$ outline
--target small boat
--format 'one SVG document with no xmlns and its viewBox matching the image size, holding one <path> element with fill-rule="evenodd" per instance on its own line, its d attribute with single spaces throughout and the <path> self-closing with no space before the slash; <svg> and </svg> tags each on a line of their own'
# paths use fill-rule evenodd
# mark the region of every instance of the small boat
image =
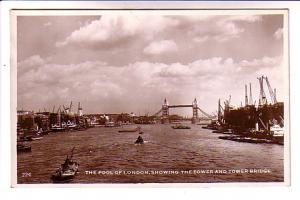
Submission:
<svg viewBox="0 0 300 200">
<path fill-rule="evenodd" d="M 77 123 L 71 122 L 69 119 L 67 123 L 66 122 L 67 129 L 72 130 L 76 128 L 77 127 L 76 124 Z"/>
<path fill-rule="evenodd" d="M 270 127 L 270 133 L 271 133 L 273 137 L 283 137 L 284 135 L 284 128 L 279 126 L 280 125 L 274 125 Z"/>
<path fill-rule="evenodd" d="M 117 125 L 115 123 L 111 121 L 112 122 L 107 122 L 105 123 L 105 127 L 115 127 Z"/>
<path fill-rule="evenodd" d="M 31 146 L 23 144 L 24 143 L 18 143 L 17 146 L 17 153 L 24 152 L 31 152 Z"/>
<path fill-rule="evenodd" d="M 117 131 L 120 132 L 135 132 L 139 130 L 139 128 L 134 128 L 136 129 L 124 129 Z"/>
<path fill-rule="evenodd" d="M 223 134 L 234 134 L 232 129 L 227 129 L 229 130 L 224 130 Z"/>
<path fill-rule="evenodd" d="M 65 131 L 66 127 L 62 125 L 58 124 L 53 124 L 51 128 L 51 131 L 56 132 L 58 132 Z"/>
<path fill-rule="evenodd" d="M 43 135 L 43 131 L 41 128 L 36 134 L 31 136 L 31 141 L 38 140 L 44 139 L 43 138 L 42 133 Z"/>
<path fill-rule="evenodd" d="M 140 136 L 138 136 L 137 141 L 136 139 L 135 144 L 143 144 L 144 142 L 143 138 Z"/>
<path fill-rule="evenodd" d="M 95 119 L 91 121 L 90 124 L 91 127 L 96 127 L 100 125 L 99 121 L 98 123 L 96 119 Z"/>
<path fill-rule="evenodd" d="M 274 125 L 270 127 L 270 132 L 272 136 L 272 141 L 277 144 L 284 145 L 284 127 L 282 127 L 278 125 Z"/>
<path fill-rule="evenodd" d="M 71 152 L 71 155 L 69 159 L 68 155 L 63 164 L 62 163 L 59 169 L 57 169 L 55 173 L 51 177 L 54 182 L 59 182 L 68 181 L 74 178 L 77 172 L 78 172 L 79 165 L 80 164 L 72 160 L 73 156 L 73 152 L 75 148 L 76 147 L 74 147 Z"/>
<path fill-rule="evenodd" d="M 40 140 L 44 138 L 43 137 L 39 135 L 33 135 L 31 136 L 26 136 L 20 137 L 18 138 L 18 142 L 28 142 L 36 140 Z"/>
<path fill-rule="evenodd" d="M 38 135 L 34 136 L 32 136 L 31 139 L 31 141 L 39 140 L 43 139 L 43 137 Z"/>
<path fill-rule="evenodd" d="M 19 136 L 18 135 L 17 142 L 21 142 L 19 143 L 23 142 L 32 141 L 32 137 L 30 136 Z"/>
<path fill-rule="evenodd" d="M 191 129 L 191 127 L 183 125 L 178 125 L 174 126 L 170 126 L 174 129 Z"/>
<path fill-rule="evenodd" d="M 213 130 L 212 133 L 223 133 L 223 131 L 221 130 Z"/>
</svg>

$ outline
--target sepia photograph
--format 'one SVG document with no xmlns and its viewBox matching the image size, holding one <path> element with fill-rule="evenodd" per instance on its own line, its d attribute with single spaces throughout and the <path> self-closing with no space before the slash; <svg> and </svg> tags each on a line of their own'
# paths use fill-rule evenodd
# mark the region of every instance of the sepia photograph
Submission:
<svg viewBox="0 0 300 200">
<path fill-rule="evenodd" d="M 288 10 L 280 9 L 275 10 L 201 9 L 113 10 L 11 10 L 12 74 L 12 98 L 16 101 L 12 105 L 12 131 L 13 185 L 36 184 L 91 184 L 172 183 L 188 184 L 269 183 L 287 185 L 289 181 L 289 85 Z"/>
</svg>

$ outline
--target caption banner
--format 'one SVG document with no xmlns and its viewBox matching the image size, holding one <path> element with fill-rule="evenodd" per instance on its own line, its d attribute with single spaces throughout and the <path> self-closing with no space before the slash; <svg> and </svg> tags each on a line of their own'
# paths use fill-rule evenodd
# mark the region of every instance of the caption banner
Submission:
<svg viewBox="0 0 300 200">
<path fill-rule="evenodd" d="M 89 170 L 85 171 L 86 176 L 87 175 L 190 175 L 211 174 L 266 174 L 271 173 L 271 170 L 266 168 L 258 168 L 254 169 L 213 169 L 215 170 L 209 169 L 203 169 L 183 170 Z"/>
</svg>

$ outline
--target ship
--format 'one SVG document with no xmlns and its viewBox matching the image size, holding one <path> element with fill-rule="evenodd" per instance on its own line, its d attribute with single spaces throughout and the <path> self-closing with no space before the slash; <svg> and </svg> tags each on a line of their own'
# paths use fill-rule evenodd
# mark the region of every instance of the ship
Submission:
<svg viewBox="0 0 300 200">
<path fill-rule="evenodd" d="M 284 138 L 284 102 L 277 101 L 276 94 L 276 89 L 273 90 L 267 77 L 263 76 L 258 78 L 260 86 L 259 100 L 257 105 L 252 99 L 251 82 L 250 85 L 250 96 L 248 99 L 247 89 L 247 85 L 245 85 L 245 105 L 235 108 L 230 105 L 231 96 L 224 102 L 225 108 L 222 107 L 219 98 L 218 113 L 218 124 L 205 127 L 213 130 L 217 130 L 213 132 L 239 135 L 243 137 L 221 137 L 221 139 L 227 139 L 237 141 L 241 141 L 255 143 L 274 143 L 283 144 Z M 269 102 L 266 97 L 263 86 L 264 80 L 268 87 L 271 99 Z M 231 131 L 222 131 L 227 129 Z"/>
<path fill-rule="evenodd" d="M 75 148 L 76 147 L 74 147 L 71 152 L 71 156 L 69 158 L 68 154 L 67 157 L 64 162 L 56 171 L 52 176 L 51 178 L 53 181 L 54 182 L 59 182 L 68 181 L 74 178 L 77 172 L 78 172 L 79 165 L 80 164 L 72 160 L 73 156 L 73 152 Z"/>
<path fill-rule="evenodd" d="M 71 122 L 69 119 L 66 124 L 67 129 L 69 130 L 73 130 L 77 128 L 77 126 L 75 122 Z"/>
<path fill-rule="evenodd" d="M 54 132 L 61 132 L 66 130 L 66 127 L 59 123 L 55 124 L 54 123 L 51 127 L 51 131 Z"/>
<path fill-rule="evenodd" d="M 191 129 L 191 127 L 183 125 L 176 125 L 174 126 L 170 126 L 174 129 Z"/>
<path fill-rule="evenodd" d="M 105 127 L 116 127 L 116 124 L 112 121 L 107 122 L 105 123 Z"/>
</svg>

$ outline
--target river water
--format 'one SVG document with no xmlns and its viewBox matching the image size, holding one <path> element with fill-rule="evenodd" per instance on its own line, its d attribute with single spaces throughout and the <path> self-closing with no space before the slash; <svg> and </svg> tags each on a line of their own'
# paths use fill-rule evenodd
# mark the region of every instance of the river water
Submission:
<svg viewBox="0 0 300 200">
<path fill-rule="evenodd" d="M 52 183 L 51 176 L 64 160 L 75 145 L 74 160 L 80 163 L 79 172 L 70 183 L 203 183 L 226 182 L 284 182 L 283 146 L 272 144 L 261 144 L 241 143 L 233 141 L 218 139 L 221 134 L 214 133 L 210 130 L 203 129 L 198 125 L 189 124 L 192 129 L 172 129 L 170 125 L 156 124 L 154 125 L 141 125 L 143 133 L 142 137 L 146 142 L 142 145 L 135 145 L 134 142 L 138 136 L 138 132 L 127 132 L 119 133 L 120 127 L 107 128 L 103 127 L 91 128 L 85 131 L 54 133 L 47 135 L 41 140 L 31 142 L 32 152 L 17 154 L 17 165 L 18 183 Z M 136 127 L 129 124 L 126 129 Z"/>
</svg>

